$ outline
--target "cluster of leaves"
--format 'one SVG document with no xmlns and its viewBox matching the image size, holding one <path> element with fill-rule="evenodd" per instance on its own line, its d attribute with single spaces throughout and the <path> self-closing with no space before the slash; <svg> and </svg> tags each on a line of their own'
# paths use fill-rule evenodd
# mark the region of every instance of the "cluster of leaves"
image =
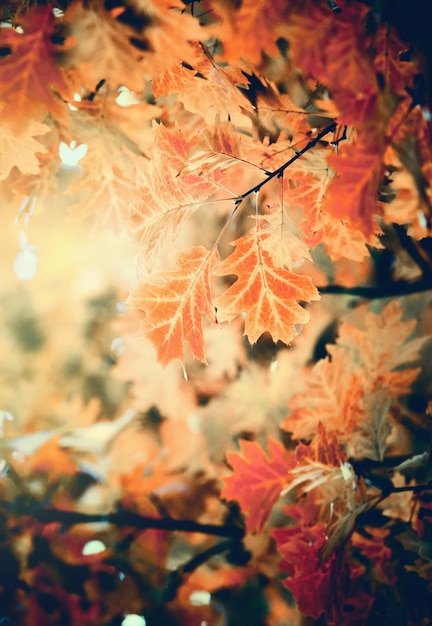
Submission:
<svg viewBox="0 0 432 626">
<path fill-rule="evenodd" d="M 19 624 L 122 624 L 125 614 L 144 614 L 148 624 L 300 624 L 303 615 L 328 626 L 381 623 L 420 625 L 431 618 L 430 388 L 427 368 L 429 291 L 432 287 L 431 241 L 432 159 L 429 122 L 420 63 L 415 49 L 401 40 L 391 21 L 361 1 L 287 1 L 74 0 L 64 3 L 3 6 L 0 39 L 0 192 L 9 221 L 4 239 L 10 241 L 17 225 L 47 246 L 47 230 L 56 234 L 50 244 L 55 268 L 40 260 L 41 283 L 20 292 L 8 285 L 2 310 L 6 350 L 15 354 L 3 376 L 2 419 L 7 427 L 1 495 L 1 615 Z M 90 268 L 106 290 L 89 300 Z M 91 254 L 82 243 L 91 226 L 96 239 Z M 91 554 L 86 546 L 97 537 L 102 551 Z M 84 222 L 63 225 L 65 211 Z M 115 319 L 124 299 L 129 313 Z M 369 306 L 357 297 L 376 300 Z"/>
</svg>

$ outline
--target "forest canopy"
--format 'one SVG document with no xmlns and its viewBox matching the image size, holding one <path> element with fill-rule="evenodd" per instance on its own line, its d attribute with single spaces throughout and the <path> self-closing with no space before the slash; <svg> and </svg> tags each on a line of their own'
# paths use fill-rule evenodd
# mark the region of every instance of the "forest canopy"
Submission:
<svg viewBox="0 0 432 626">
<path fill-rule="evenodd" d="M 432 621 L 431 312 L 432 307 L 430 46 L 423 23 L 428 3 L 348 0 L 61 0 L 0 2 L 0 196 L 2 205 L 0 319 L 0 624 L 4 626 L 361 626 L 422 626 Z"/>
</svg>

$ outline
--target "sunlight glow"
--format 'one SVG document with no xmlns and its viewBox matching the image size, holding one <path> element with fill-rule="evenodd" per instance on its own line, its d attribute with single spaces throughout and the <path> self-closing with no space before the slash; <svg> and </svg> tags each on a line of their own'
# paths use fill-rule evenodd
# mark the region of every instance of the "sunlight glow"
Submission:
<svg viewBox="0 0 432 626">
<path fill-rule="evenodd" d="M 115 101 L 119 106 L 124 107 L 128 107 L 140 103 L 140 101 L 137 97 L 135 93 L 131 91 L 125 86 L 120 86 L 118 90 L 120 94 L 116 97 Z"/>
<path fill-rule="evenodd" d="M 37 267 L 37 255 L 35 254 L 36 246 L 28 244 L 27 236 L 21 230 L 20 235 L 20 251 L 17 255 L 14 262 L 14 270 L 16 275 L 19 280 L 30 280 L 35 276 Z"/>
<path fill-rule="evenodd" d="M 191 432 L 196 433 L 200 431 L 200 416 L 196 413 L 189 413 L 187 417 L 187 423 L 188 427 Z"/>
<path fill-rule="evenodd" d="M 71 141 L 69 146 L 64 142 L 59 142 L 59 154 L 61 161 L 61 165 L 67 169 L 72 169 L 76 167 L 81 159 L 87 154 L 87 144 L 83 144 L 77 145 L 75 141 Z"/>
<path fill-rule="evenodd" d="M 3 427 L 5 420 L 12 421 L 14 419 L 12 415 L 9 411 L 5 410 L 0 410 L 0 436 L 3 436 Z"/>
<path fill-rule="evenodd" d="M 84 545 L 82 553 L 84 556 L 88 556 L 98 554 L 106 550 L 106 546 L 105 545 L 102 541 L 98 540 L 91 540 Z"/>
<path fill-rule="evenodd" d="M 126 614 L 121 624 L 121 626 L 146 626 L 146 621 L 144 617 L 140 615 L 134 614 Z"/>
<path fill-rule="evenodd" d="M 211 594 L 207 591 L 202 590 L 193 591 L 189 598 L 190 602 L 193 606 L 200 606 L 209 605 L 211 600 Z"/>
</svg>

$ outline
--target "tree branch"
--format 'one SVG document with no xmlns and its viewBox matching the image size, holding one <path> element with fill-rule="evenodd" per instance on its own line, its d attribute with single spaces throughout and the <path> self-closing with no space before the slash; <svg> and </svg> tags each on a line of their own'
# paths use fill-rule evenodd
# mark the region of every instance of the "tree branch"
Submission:
<svg viewBox="0 0 432 626">
<path fill-rule="evenodd" d="M 376 299 L 401 296 L 432 290 L 432 276 L 427 276 L 411 283 L 404 281 L 397 281 L 385 286 L 361 286 L 347 287 L 339 285 L 329 285 L 318 287 L 318 291 L 322 294 L 349 295 L 361 297 L 367 299 Z"/>
<path fill-rule="evenodd" d="M 192 557 L 177 569 L 169 574 L 168 581 L 163 593 L 163 601 L 168 602 L 174 598 L 177 590 L 183 583 L 185 574 L 188 574 L 192 572 L 212 557 L 216 555 L 236 547 L 238 541 L 230 539 L 217 543 L 206 550 Z"/>
<path fill-rule="evenodd" d="M 65 511 L 52 508 L 40 508 L 32 511 L 32 517 L 43 523 L 51 523 L 56 522 L 66 526 L 72 526 L 77 524 L 104 523 L 115 525 L 119 527 L 123 527 L 127 526 L 140 529 L 145 529 L 150 528 L 170 531 L 195 532 L 234 539 L 240 539 L 244 537 L 244 529 L 238 526 L 225 526 L 209 524 L 202 524 L 188 520 L 178 520 L 170 518 L 155 518 L 145 517 L 135 513 L 123 510 L 111 513 L 101 514 L 89 514 L 73 511 Z"/>
</svg>

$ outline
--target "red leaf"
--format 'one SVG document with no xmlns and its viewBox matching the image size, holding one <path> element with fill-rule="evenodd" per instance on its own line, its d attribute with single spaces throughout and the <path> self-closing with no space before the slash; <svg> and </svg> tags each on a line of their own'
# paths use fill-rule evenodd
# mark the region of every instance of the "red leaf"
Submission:
<svg viewBox="0 0 432 626">
<path fill-rule="evenodd" d="M 50 41 L 55 29 L 55 21 L 52 6 L 41 6 L 29 9 L 26 14 L 20 17 L 20 24 L 24 32 L 20 33 L 13 29 L 1 29 L 0 44 L 1 48 L 10 48 L 11 53 L 0 60 L 0 97 L 7 106 L 2 109 L 2 117 L 18 124 L 34 112 L 41 110 L 45 118 L 44 107 L 55 116 L 63 116 L 65 112 L 65 104 L 55 96 L 52 87 L 59 93 L 63 95 L 68 92 L 68 87 L 54 60 L 56 46 Z"/>
<path fill-rule="evenodd" d="M 292 592 L 301 612 L 316 619 L 323 613 L 327 612 L 334 594 L 334 565 L 337 555 L 333 552 L 325 562 L 321 562 L 320 553 L 327 540 L 326 533 L 326 526 L 322 523 L 312 523 L 319 517 L 319 508 L 309 501 L 305 500 L 300 504 L 294 504 L 284 509 L 287 514 L 298 521 L 297 526 L 273 530 L 272 534 L 276 541 L 278 549 L 284 560 L 281 564 L 281 568 L 289 572 L 289 577 L 284 584 Z"/>
<path fill-rule="evenodd" d="M 240 440 L 241 453 L 227 452 L 227 460 L 233 469 L 233 475 L 224 478 L 225 486 L 220 495 L 228 500 L 237 500 L 246 519 L 246 527 L 248 532 L 261 532 L 271 512 L 272 508 L 280 496 L 286 482 L 291 465 L 288 460 L 287 454 L 282 444 L 272 439 L 268 439 L 269 457 L 258 443 Z"/>
</svg>

